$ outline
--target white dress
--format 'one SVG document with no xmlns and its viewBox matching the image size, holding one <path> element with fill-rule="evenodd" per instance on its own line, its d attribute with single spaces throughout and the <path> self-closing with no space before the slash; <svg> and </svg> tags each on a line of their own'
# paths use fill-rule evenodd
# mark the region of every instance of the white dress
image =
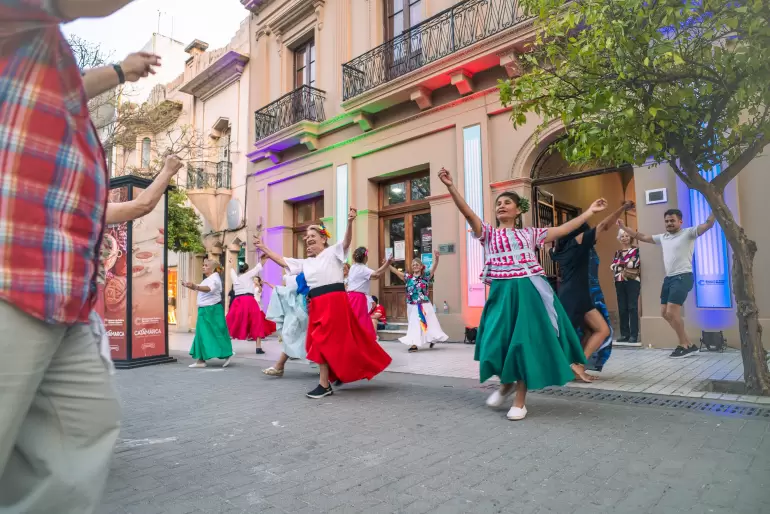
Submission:
<svg viewBox="0 0 770 514">
<path fill-rule="evenodd" d="M 308 325 L 308 315 L 305 297 L 297 292 L 297 281 L 295 276 L 284 275 L 285 285 L 276 287 L 271 296 L 266 313 L 266 318 L 275 323 L 280 333 L 283 344 L 283 352 L 292 359 L 306 359 L 306 337 Z"/>
<path fill-rule="evenodd" d="M 428 285 L 432 277 L 428 276 L 415 277 L 409 274 L 405 274 L 407 293 L 407 297 L 412 297 L 412 301 L 407 304 L 408 326 L 406 335 L 398 340 L 409 347 L 415 346 L 421 349 L 434 343 L 448 341 L 448 337 L 442 330 L 433 306 L 428 297 Z M 421 305 L 427 326 L 423 328 L 419 313 Z"/>
</svg>

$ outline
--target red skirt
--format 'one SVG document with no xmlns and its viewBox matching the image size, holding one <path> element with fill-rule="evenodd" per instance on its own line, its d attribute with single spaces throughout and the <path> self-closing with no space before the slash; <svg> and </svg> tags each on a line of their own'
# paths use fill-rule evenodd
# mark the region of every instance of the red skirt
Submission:
<svg viewBox="0 0 770 514">
<path fill-rule="evenodd" d="M 352 310 L 345 291 L 336 291 L 312 298 L 308 306 L 309 322 L 306 342 L 307 358 L 319 364 L 328 364 L 330 369 L 330 378 L 332 382 L 338 379 L 345 383 L 349 383 L 364 379 L 369 380 L 384 370 L 391 362 L 391 358 L 370 335 L 361 324 Z"/>
<path fill-rule="evenodd" d="M 240 295 L 235 297 L 226 316 L 226 320 L 231 338 L 241 340 L 246 340 L 249 336 L 253 339 L 261 339 L 273 334 L 276 330 L 276 326 L 274 322 L 267 320 L 265 315 L 261 310 L 256 300 L 253 295 Z"/>
<path fill-rule="evenodd" d="M 368 299 L 365 294 L 358 292 L 348 292 L 349 301 L 354 315 L 362 326 L 372 339 L 376 341 L 377 337 L 371 318 L 368 311 Z"/>
</svg>

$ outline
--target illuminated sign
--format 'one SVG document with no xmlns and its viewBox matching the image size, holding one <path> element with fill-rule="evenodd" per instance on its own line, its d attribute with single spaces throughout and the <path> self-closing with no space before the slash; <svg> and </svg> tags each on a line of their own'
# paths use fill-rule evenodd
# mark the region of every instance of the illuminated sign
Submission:
<svg viewBox="0 0 770 514">
<path fill-rule="evenodd" d="M 733 304 L 732 297 L 728 247 L 725 236 L 720 226 L 716 224 L 712 229 L 699 237 L 696 241 L 694 259 L 694 268 L 696 303 L 698 308 L 731 308 Z M 691 220 L 693 227 L 704 223 L 712 212 L 703 195 L 693 189 L 689 190 Z M 719 165 L 707 171 L 702 170 L 701 175 L 709 182 L 721 172 L 721 166 Z"/>
<path fill-rule="evenodd" d="M 483 183 L 481 149 L 481 133 L 479 124 L 463 129 L 464 151 L 464 187 L 465 193 L 464 198 L 472 210 L 482 219 L 484 218 L 483 199 Z M 485 288 L 480 278 L 484 263 L 483 248 L 468 229 L 466 235 L 466 244 L 468 292 L 468 307 L 483 307 L 486 299 L 486 293 Z M 467 229 L 471 228 L 466 221 Z"/>
<path fill-rule="evenodd" d="M 335 223 L 336 241 L 339 242 L 343 240 L 345 235 L 348 215 L 348 168 L 347 164 L 341 164 L 336 169 L 336 218 Z"/>
</svg>

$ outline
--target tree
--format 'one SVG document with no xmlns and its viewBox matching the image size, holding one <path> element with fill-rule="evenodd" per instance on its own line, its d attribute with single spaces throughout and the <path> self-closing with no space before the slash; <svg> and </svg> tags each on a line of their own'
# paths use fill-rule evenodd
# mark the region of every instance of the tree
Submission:
<svg viewBox="0 0 770 514">
<path fill-rule="evenodd" d="M 525 11 L 536 18 L 537 35 L 522 60 L 523 76 L 499 84 L 502 104 L 512 107 L 513 126 L 525 125 L 528 113 L 540 116 L 539 132 L 556 119 L 565 126 L 566 137 L 555 146 L 570 163 L 643 164 L 668 163 L 684 184 L 702 194 L 712 209 L 733 251 L 733 279 L 746 387 L 751 394 L 770 394 L 770 380 L 755 297 L 753 265 L 757 247 L 738 223 L 724 200 L 725 188 L 770 142 L 770 3 L 762 0 L 723 2 L 712 0 L 578 0 L 564 4 L 563 0 L 521 0 Z M 722 172 L 709 182 L 700 172 L 722 166 Z"/>
<path fill-rule="evenodd" d="M 202 224 L 198 215 L 195 210 L 187 205 L 187 196 L 183 189 L 174 188 L 169 192 L 168 203 L 168 242 L 167 247 L 169 251 L 181 253 L 207 253 L 202 243 Z"/>
</svg>

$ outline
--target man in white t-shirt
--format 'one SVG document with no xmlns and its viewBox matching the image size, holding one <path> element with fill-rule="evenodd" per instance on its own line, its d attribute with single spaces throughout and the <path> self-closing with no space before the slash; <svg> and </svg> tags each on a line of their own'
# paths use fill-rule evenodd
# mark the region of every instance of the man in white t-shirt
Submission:
<svg viewBox="0 0 770 514">
<path fill-rule="evenodd" d="M 666 233 L 650 236 L 635 231 L 627 227 L 618 219 L 618 225 L 633 238 L 643 242 L 660 245 L 662 250 L 666 274 L 661 291 L 661 315 L 676 332 L 678 339 L 678 346 L 669 357 L 674 358 L 682 358 L 690 356 L 698 351 L 698 347 L 690 342 L 685 330 L 682 315 L 682 306 L 694 285 L 693 267 L 692 263 L 695 240 L 714 226 L 715 220 L 713 212 L 704 223 L 694 227 L 682 228 L 683 220 L 682 212 L 677 209 L 669 209 L 664 214 Z"/>
</svg>

